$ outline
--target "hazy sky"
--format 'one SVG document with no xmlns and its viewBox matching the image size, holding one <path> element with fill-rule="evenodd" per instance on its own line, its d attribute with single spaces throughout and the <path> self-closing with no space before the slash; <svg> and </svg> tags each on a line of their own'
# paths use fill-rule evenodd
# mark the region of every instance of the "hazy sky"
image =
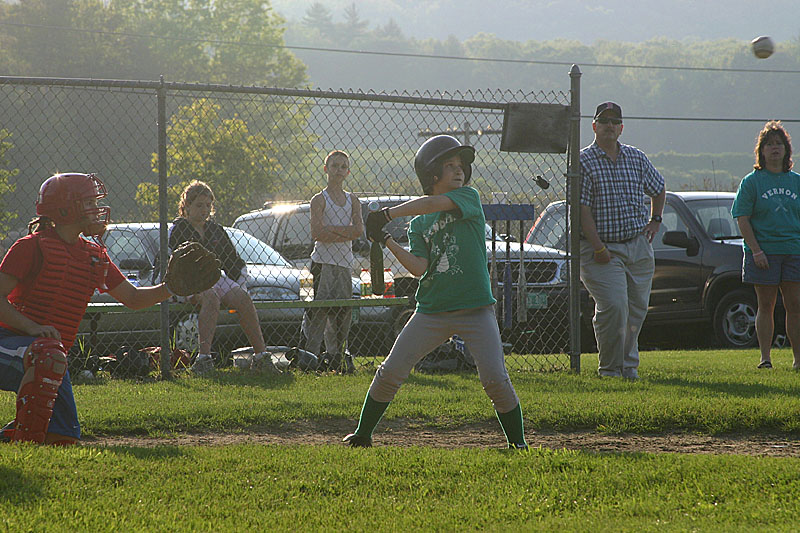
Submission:
<svg viewBox="0 0 800 533">
<path fill-rule="evenodd" d="M 400 25 L 406 35 L 421 38 L 455 36 L 464 39 L 483 31 L 511 40 L 547 40 L 561 38 L 576 40 L 589 44 L 601 39 L 637 42 L 655 38 L 711 40 L 725 38 L 749 40 L 759 35 L 769 35 L 778 42 L 796 39 L 800 36 L 799 0 L 769 0 L 762 2 L 747 0 L 598 0 L 594 1 L 560 0 L 316 0 L 326 6 L 334 15 L 334 20 L 341 21 L 344 8 L 354 3 L 361 18 L 369 22 L 371 28 L 382 25 L 392 18 Z M 275 10 L 290 20 L 299 20 L 315 0 L 271 0 Z"/>
</svg>

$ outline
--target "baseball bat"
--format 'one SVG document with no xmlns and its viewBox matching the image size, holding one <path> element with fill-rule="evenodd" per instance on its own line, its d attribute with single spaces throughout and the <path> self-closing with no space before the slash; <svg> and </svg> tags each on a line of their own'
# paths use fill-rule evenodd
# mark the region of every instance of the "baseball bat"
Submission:
<svg viewBox="0 0 800 533">
<path fill-rule="evenodd" d="M 384 260 L 382 248 L 380 242 L 372 242 L 370 249 L 370 276 L 372 292 L 375 295 L 383 295 L 385 289 L 384 284 Z M 380 207 L 377 202 L 370 202 L 369 207 L 370 211 L 377 211 Z"/>
</svg>

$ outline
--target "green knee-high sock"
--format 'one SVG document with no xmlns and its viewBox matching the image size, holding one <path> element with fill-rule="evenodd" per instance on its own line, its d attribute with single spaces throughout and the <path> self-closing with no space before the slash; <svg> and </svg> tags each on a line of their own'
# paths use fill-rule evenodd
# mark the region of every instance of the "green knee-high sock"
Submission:
<svg viewBox="0 0 800 533">
<path fill-rule="evenodd" d="M 390 402 L 380 402 L 376 401 L 370 397 L 369 393 L 367 393 L 360 415 L 359 423 L 355 432 L 357 435 L 371 438 L 375 428 L 382 417 Z"/>
<path fill-rule="evenodd" d="M 520 403 L 515 408 L 508 412 L 502 413 L 496 411 L 498 419 L 505 434 L 509 444 L 527 445 L 524 436 L 523 420 Z"/>
</svg>

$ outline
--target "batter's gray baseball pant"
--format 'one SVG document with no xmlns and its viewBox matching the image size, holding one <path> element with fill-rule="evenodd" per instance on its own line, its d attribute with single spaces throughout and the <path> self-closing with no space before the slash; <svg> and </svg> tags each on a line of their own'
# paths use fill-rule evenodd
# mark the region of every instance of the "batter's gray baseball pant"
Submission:
<svg viewBox="0 0 800 533">
<path fill-rule="evenodd" d="M 368 393 L 377 402 L 390 402 L 394 397 L 416 363 L 455 333 L 462 338 L 475 360 L 483 388 L 499 413 L 509 412 L 518 405 L 519 401 L 506 369 L 499 329 L 493 305 L 476 308 L 431 314 L 414 313 L 396 340 L 388 356 L 378 368 Z"/>
</svg>

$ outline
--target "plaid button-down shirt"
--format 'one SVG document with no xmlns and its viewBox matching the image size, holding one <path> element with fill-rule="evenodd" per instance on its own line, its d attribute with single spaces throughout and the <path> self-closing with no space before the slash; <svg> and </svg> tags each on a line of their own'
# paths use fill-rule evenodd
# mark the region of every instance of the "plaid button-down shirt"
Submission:
<svg viewBox="0 0 800 533">
<path fill-rule="evenodd" d="M 592 215 L 596 225 L 599 237 L 605 242 L 623 242 L 631 239 L 642 232 L 649 219 L 649 214 L 645 201 L 645 194 L 653 198 L 664 190 L 664 179 L 641 150 L 631 146 L 618 143 L 619 151 L 616 161 L 612 161 L 595 142 L 580 151 L 581 180 L 580 204 L 591 207 Z"/>
</svg>

